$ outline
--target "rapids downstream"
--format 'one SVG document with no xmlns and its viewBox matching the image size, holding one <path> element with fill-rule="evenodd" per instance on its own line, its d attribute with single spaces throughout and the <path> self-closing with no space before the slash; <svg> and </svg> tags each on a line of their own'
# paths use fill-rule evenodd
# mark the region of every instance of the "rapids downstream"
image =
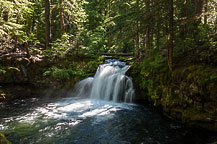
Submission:
<svg viewBox="0 0 217 144">
<path fill-rule="evenodd" d="M 90 77 L 78 83 L 72 93 L 70 97 L 62 98 L 49 98 L 45 99 L 41 98 L 33 98 L 22 100 L 17 100 L 10 104 L 6 104 L 0 107 L 1 111 L 0 116 L 0 132 L 4 133 L 8 139 L 10 141 L 14 144 L 131 144 L 186 144 L 184 143 L 200 144 L 212 142 L 217 139 L 213 133 L 201 130 L 188 128 L 183 125 L 170 120 L 151 108 L 131 103 L 135 94 L 131 78 L 125 75 L 126 71 L 130 68 L 125 63 L 113 60 L 108 60 L 105 64 L 100 65 L 94 77 Z"/>
</svg>

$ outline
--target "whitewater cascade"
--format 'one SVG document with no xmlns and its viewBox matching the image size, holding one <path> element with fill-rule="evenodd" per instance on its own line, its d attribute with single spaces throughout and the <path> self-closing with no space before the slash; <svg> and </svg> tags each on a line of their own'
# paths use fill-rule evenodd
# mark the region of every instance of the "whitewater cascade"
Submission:
<svg viewBox="0 0 217 144">
<path fill-rule="evenodd" d="M 125 74 L 130 67 L 130 66 L 123 62 L 121 62 L 117 60 L 106 60 L 104 64 L 100 65 L 99 66 L 96 73 L 94 77 L 89 77 L 79 82 L 76 86 L 73 92 L 75 96 L 82 97 L 87 97 L 95 99 L 100 99 L 117 102 L 123 101 L 126 102 L 132 102 L 134 95 L 135 91 L 134 93 L 133 83 L 131 78 L 125 75 Z"/>
</svg>

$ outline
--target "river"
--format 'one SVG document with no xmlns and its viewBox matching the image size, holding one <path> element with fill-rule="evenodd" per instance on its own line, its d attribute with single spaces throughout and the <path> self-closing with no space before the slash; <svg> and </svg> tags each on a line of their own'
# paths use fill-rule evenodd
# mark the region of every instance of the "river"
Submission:
<svg viewBox="0 0 217 144">
<path fill-rule="evenodd" d="M 135 144 L 183 144 L 189 143 L 196 144 L 202 144 L 210 142 L 216 139 L 213 133 L 201 130 L 186 127 L 183 125 L 170 120 L 165 117 L 158 112 L 148 107 L 140 105 L 125 103 L 118 103 L 100 100 L 75 98 L 76 97 L 68 97 L 70 98 L 44 99 L 33 98 L 22 100 L 17 100 L 13 103 L 2 106 L 0 116 L 0 131 L 4 133 L 13 144 L 102 144 L 126 144 L 130 143 Z"/>
<path fill-rule="evenodd" d="M 10 104 L 0 104 L 0 131 L 14 144 L 132 144 L 189 144 L 203 144 L 212 142 L 217 140 L 215 133 L 205 131 L 200 129 L 190 128 L 176 122 L 172 121 L 156 111 L 144 105 L 138 105 L 132 103 L 135 96 L 135 91 L 133 87 L 133 83 L 131 78 L 125 75 L 126 71 L 131 67 L 124 63 L 116 60 L 107 60 L 105 63 L 99 66 L 94 77 L 87 78 L 79 82 L 71 93 L 69 97 L 61 98 L 32 98 L 12 101 Z"/>
</svg>

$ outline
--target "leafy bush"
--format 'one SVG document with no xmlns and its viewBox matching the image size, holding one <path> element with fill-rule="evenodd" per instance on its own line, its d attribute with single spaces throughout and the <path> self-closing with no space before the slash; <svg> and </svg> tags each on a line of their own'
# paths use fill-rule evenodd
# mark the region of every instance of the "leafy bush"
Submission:
<svg viewBox="0 0 217 144">
<path fill-rule="evenodd" d="M 84 77 L 86 76 L 85 73 L 84 73 L 80 71 L 76 71 L 68 69 L 61 69 L 54 66 L 52 66 L 52 67 L 48 69 L 48 70 L 43 73 L 43 76 L 46 77 L 50 77 L 57 80 L 64 80 L 69 79 L 73 76 L 80 76 Z"/>
<path fill-rule="evenodd" d="M 0 70 L 0 74 L 5 74 L 7 71 L 12 70 L 19 72 L 20 72 L 20 69 L 16 67 L 2 67 L 1 65 Z"/>
</svg>

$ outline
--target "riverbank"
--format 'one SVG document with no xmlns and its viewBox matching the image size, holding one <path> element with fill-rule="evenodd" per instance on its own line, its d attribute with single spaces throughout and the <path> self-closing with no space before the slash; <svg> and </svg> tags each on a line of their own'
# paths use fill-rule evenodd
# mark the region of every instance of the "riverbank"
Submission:
<svg viewBox="0 0 217 144">
<path fill-rule="evenodd" d="M 157 108 L 168 116 L 172 118 L 192 126 L 217 131 L 217 77 L 216 73 L 217 73 L 215 66 L 203 64 L 205 63 L 195 64 L 189 63 L 184 66 L 179 66 L 174 70 L 172 78 L 169 72 L 167 64 L 164 58 L 160 57 L 156 58 L 147 58 L 140 62 L 136 61 L 131 58 L 121 58 L 121 60 L 126 62 L 132 66 L 128 73 L 133 79 L 137 94 L 136 95 L 135 101 L 139 102 L 144 101 Z M 94 76 L 95 73 L 99 64 L 103 63 L 105 59 L 104 57 L 98 57 L 81 55 L 80 56 L 67 55 L 63 57 L 57 57 L 54 59 L 47 57 L 37 61 L 30 59 L 21 58 L 17 59 L 1 59 L 1 66 L 0 89 L 1 96 L 0 101 L 10 101 L 14 99 L 19 99 L 31 97 L 66 97 L 72 89 L 75 83 L 89 76 Z"/>
<path fill-rule="evenodd" d="M 37 60 L 33 59 L 19 58 L 1 59 L 0 64 L 1 65 L 0 70 L 0 101 L 8 101 L 19 98 L 18 99 L 31 97 L 38 96 L 36 97 L 43 96 L 64 96 L 68 91 L 72 89 L 76 82 L 89 76 L 93 76 L 99 64 L 103 63 L 104 59 L 103 57 L 99 57 L 80 55 L 81 56 L 70 55 L 66 55 L 63 57 L 55 57 L 57 58 L 46 57 Z"/>
<path fill-rule="evenodd" d="M 204 128 L 213 131 L 217 131 L 217 71 L 216 67 L 212 65 L 208 65 L 202 62 L 194 64 L 195 63 L 190 63 L 183 65 L 177 65 L 172 74 L 169 72 L 167 64 L 163 57 L 157 57 L 153 58 L 146 58 L 142 63 L 135 62 L 132 67 L 129 73 L 133 78 L 134 82 L 134 85 L 138 91 L 137 96 L 138 94 L 137 100 L 144 100 L 151 104 L 152 106 L 156 107 L 170 117 L 194 127 Z"/>
</svg>

